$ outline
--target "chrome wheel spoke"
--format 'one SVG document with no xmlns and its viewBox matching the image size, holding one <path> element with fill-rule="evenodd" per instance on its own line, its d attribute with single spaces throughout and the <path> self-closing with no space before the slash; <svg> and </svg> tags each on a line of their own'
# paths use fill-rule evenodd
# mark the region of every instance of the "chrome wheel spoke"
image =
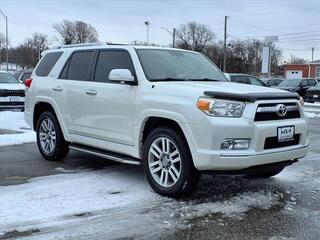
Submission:
<svg viewBox="0 0 320 240">
<path fill-rule="evenodd" d="M 152 174 L 153 172 L 153 174 L 158 172 L 162 169 L 160 165 L 159 167 L 155 168 L 154 167 L 151 171 Z"/>
<path fill-rule="evenodd" d="M 169 170 L 169 173 L 171 177 L 174 182 L 177 181 L 179 175 L 176 175 L 176 174 L 172 169 L 171 167 Z"/>
<path fill-rule="evenodd" d="M 151 149 L 150 150 L 153 155 L 158 159 L 160 159 L 161 155 L 163 154 L 162 150 L 158 147 L 156 143 L 154 143 L 151 145 Z"/>
</svg>

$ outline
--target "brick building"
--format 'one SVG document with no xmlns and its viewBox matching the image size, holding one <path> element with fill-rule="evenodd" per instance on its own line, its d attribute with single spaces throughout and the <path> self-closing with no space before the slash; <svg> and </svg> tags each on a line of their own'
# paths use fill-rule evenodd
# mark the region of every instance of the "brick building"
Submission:
<svg viewBox="0 0 320 240">
<path fill-rule="evenodd" d="M 318 60 L 316 61 L 311 62 L 304 64 L 286 64 L 282 67 L 284 67 L 284 72 L 285 78 L 290 78 L 288 79 L 297 78 L 320 78 L 320 60 Z"/>
</svg>

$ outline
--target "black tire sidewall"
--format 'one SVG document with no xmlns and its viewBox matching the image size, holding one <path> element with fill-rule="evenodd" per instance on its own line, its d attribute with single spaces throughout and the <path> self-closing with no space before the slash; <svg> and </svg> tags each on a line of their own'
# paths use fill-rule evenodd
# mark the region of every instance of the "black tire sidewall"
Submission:
<svg viewBox="0 0 320 240">
<path fill-rule="evenodd" d="M 144 170 L 147 180 L 155 192 L 159 193 L 159 194 L 167 196 L 178 196 L 183 192 L 189 181 L 193 181 L 190 179 L 193 166 L 192 162 L 192 158 L 190 153 L 188 147 L 185 142 L 176 132 L 169 128 L 165 127 L 159 127 L 151 132 L 148 136 L 145 142 L 143 149 L 143 157 L 142 162 Z M 173 186 L 169 187 L 164 187 L 158 184 L 154 179 L 149 169 L 148 155 L 150 147 L 153 142 L 160 137 L 165 137 L 171 140 L 175 144 L 178 149 L 180 153 L 181 161 L 181 172 L 178 180 Z"/>
</svg>

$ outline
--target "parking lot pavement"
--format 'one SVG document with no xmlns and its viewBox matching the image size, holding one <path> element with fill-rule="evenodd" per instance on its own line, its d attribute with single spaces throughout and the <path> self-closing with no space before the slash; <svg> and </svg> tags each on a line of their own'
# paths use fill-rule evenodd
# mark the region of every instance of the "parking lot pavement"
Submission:
<svg viewBox="0 0 320 240">
<path fill-rule="evenodd" d="M 197 192 L 193 195 L 176 200 L 165 198 L 153 193 L 144 180 L 140 166 L 128 166 L 111 162 L 82 153 L 72 152 L 64 162 L 59 163 L 44 161 L 39 154 L 35 144 L 27 144 L 16 146 L 0 147 L 0 239 L 10 239 L 22 236 L 27 239 L 197 239 L 320 239 L 320 123 L 319 118 L 311 118 L 310 122 L 309 135 L 311 143 L 309 155 L 290 167 L 274 178 L 266 180 L 253 180 L 240 176 L 203 176 Z"/>
</svg>

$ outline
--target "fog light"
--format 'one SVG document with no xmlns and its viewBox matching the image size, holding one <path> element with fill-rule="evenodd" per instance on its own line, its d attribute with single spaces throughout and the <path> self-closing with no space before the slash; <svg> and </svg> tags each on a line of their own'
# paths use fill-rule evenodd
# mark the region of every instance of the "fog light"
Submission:
<svg viewBox="0 0 320 240">
<path fill-rule="evenodd" d="M 235 139 L 229 138 L 224 140 L 221 145 L 221 149 L 226 150 L 242 150 L 247 149 L 249 148 L 250 140 L 251 139 Z"/>
</svg>

